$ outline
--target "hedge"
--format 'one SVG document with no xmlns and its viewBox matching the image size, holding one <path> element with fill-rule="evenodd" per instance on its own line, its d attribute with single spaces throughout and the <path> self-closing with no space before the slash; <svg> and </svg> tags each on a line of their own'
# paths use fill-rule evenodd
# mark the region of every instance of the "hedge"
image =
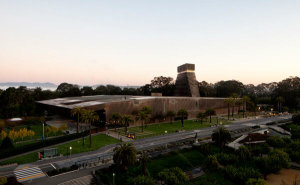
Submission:
<svg viewBox="0 0 300 185">
<path fill-rule="evenodd" d="M 20 154 L 35 150 L 57 144 L 71 140 L 83 137 L 88 135 L 88 133 L 90 132 L 86 131 L 85 132 L 66 135 L 59 137 L 48 139 L 35 143 L 33 143 L 9 149 L 3 150 L 0 153 L 0 159 L 1 159 L 5 158 L 9 156 L 9 157 Z"/>
</svg>

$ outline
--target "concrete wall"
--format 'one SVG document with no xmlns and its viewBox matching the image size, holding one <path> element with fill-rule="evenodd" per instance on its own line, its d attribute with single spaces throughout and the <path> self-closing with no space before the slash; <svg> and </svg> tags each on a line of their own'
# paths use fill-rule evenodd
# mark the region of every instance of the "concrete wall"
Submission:
<svg viewBox="0 0 300 185">
<path fill-rule="evenodd" d="M 186 109 L 189 114 L 188 118 L 190 119 L 195 118 L 199 112 L 205 112 L 206 109 L 213 108 L 215 109 L 218 115 L 224 115 L 228 113 L 228 109 L 227 104 L 225 104 L 223 98 L 212 98 L 190 97 L 157 97 L 150 99 L 130 100 L 118 102 L 109 103 L 105 104 L 106 117 L 107 121 L 113 113 L 118 112 L 122 114 L 132 114 L 133 112 L 137 112 L 143 108 L 141 107 L 147 106 L 151 107 L 152 111 L 153 111 L 152 116 L 160 114 L 166 114 L 170 110 L 177 112 L 178 110 L 182 109 Z M 237 113 L 239 107 L 235 107 L 235 112 Z M 239 108 L 242 109 L 242 107 Z"/>
</svg>

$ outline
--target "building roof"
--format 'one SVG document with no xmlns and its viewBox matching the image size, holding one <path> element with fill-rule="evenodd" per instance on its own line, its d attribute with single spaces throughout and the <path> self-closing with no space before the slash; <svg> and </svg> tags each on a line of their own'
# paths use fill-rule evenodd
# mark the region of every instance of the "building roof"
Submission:
<svg viewBox="0 0 300 185">
<path fill-rule="evenodd" d="M 87 96 L 69 97 L 53 99 L 40 101 L 37 101 L 37 103 L 53 106 L 65 108 L 69 109 L 73 109 L 75 107 L 88 107 L 117 102 L 128 101 L 137 100 L 141 100 L 162 99 L 223 99 L 225 98 L 220 98 L 200 97 L 176 97 L 172 96 L 168 97 L 164 96 L 142 96 L 122 95 L 97 95 L 93 96 Z"/>
</svg>

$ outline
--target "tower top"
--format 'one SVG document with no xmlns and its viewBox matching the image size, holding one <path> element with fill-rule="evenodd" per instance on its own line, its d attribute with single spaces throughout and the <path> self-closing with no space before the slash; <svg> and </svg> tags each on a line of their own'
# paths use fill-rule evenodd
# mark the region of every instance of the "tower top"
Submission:
<svg viewBox="0 0 300 185">
<path fill-rule="evenodd" d="M 185 63 L 187 64 L 184 64 L 180 66 L 179 65 L 177 69 L 178 73 L 189 72 L 194 72 L 195 70 L 195 64 Z"/>
</svg>

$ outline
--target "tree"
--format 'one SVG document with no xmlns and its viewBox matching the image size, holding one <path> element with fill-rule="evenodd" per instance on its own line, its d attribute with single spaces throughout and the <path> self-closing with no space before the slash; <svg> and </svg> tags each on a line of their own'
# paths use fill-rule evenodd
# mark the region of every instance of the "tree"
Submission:
<svg viewBox="0 0 300 185">
<path fill-rule="evenodd" d="M 45 127 L 45 131 L 48 138 L 49 135 L 52 131 L 52 127 L 48 125 L 46 126 Z"/>
<path fill-rule="evenodd" d="M 238 96 L 235 92 L 233 95 L 232 93 L 232 100 L 233 98 L 232 105 L 232 119 L 234 117 L 234 113 L 235 105 L 237 104 L 238 98 Z"/>
<path fill-rule="evenodd" d="M 2 131 L 1 129 L 0 136 L 2 140 L 7 137 L 7 133 L 3 130 Z"/>
<path fill-rule="evenodd" d="M 210 123 L 212 123 L 212 121 L 211 117 L 214 115 L 216 115 L 216 113 L 215 109 L 209 108 L 211 109 L 207 109 L 205 112 L 206 115 L 210 117 Z"/>
<path fill-rule="evenodd" d="M 119 122 L 120 124 L 120 122 L 122 118 L 121 114 L 117 112 L 115 113 L 113 113 L 110 118 L 110 120 L 113 122 L 115 129 L 116 132 L 116 127 Z"/>
<path fill-rule="evenodd" d="M 92 87 L 86 86 L 85 86 L 80 89 L 81 93 L 81 95 L 85 96 L 89 96 L 94 95 L 94 91 Z"/>
<path fill-rule="evenodd" d="M 14 148 L 13 142 L 12 144 L 10 137 L 9 139 L 9 137 L 5 137 L 7 138 L 4 138 L 1 144 L 0 149 L 2 149 L 2 150 Z"/>
<path fill-rule="evenodd" d="M 184 127 L 184 119 L 188 117 L 188 113 L 186 109 L 180 109 L 177 113 L 178 116 L 180 116 L 181 122 L 181 126 Z"/>
<path fill-rule="evenodd" d="M 67 128 L 67 124 L 63 124 L 59 126 L 58 130 L 61 132 L 65 132 L 66 131 L 68 127 Z"/>
<path fill-rule="evenodd" d="M 3 130 L 5 127 L 5 122 L 4 121 L 0 119 L 0 130 Z"/>
<path fill-rule="evenodd" d="M 81 107 L 76 107 L 72 109 L 71 112 L 71 116 L 73 117 L 77 117 L 77 133 L 79 133 L 79 125 L 80 117 L 82 116 L 84 109 Z"/>
<path fill-rule="evenodd" d="M 14 143 L 15 139 L 19 138 L 19 132 L 15 131 L 16 130 L 11 130 L 9 133 L 8 137 L 12 140 L 13 140 Z"/>
<path fill-rule="evenodd" d="M 120 146 L 115 147 L 114 150 L 113 159 L 115 163 L 123 167 L 123 169 L 127 170 L 129 166 L 134 165 L 136 161 L 136 149 L 132 143 L 122 143 L 118 145 Z"/>
<path fill-rule="evenodd" d="M 229 97 L 227 98 L 223 101 L 227 104 L 228 108 L 228 121 L 230 118 L 230 105 L 232 105 L 234 100 L 233 99 L 232 97 Z"/>
<path fill-rule="evenodd" d="M 212 141 L 213 141 L 221 148 L 223 148 L 227 142 L 228 143 L 231 139 L 231 135 L 229 131 L 223 127 L 219 127 L 213 131 L 212 137 Z"/>
<path fill-rule="evenodd" d="M 218 170 L 219 170 L 220 166 L 220 165 L 215 155 L 209 155 L 206 159 L 203 164 L 203 168 L 205 172 L 214 172 Z"/>
<path fill-rule="evenodd" d="M 135 185 L 156 185 L 156 184 L 153 178 L 148 176 L 143 176 L 139 175 L 139 176 L 133 178 L 129 180 L 130 182 L 130 184 Z"/>
<path fill-rule="evenodd" d="M 229 80 L 227 81 L 223 81 L 217 82 L 214 86 L 216 90 L 216 96 L 219 97 L 228 97 L 235 93 L 236 94 L 240 95 L 243 91 L 244 90 L 244 86 L 243 83 L 240 82 L 235 80 Z"/>
<path fill-rule="evenodd" d="M 184 172 L 179 168 L 177 167 L 173 167 L 175 168 L 165 169 L 158 174 L 158 178 L 164 182 L 164 184 L 169 185 L 180 185 L 185 183 L 188 182 L 188 178 Z"/>
<path fill-rule="evenodd" d="M 83 119 L 85 123 L 89 124 L 89 134 L 90 146 L 88 147 L 92 148 L 92 128 L 91 130 L 92 123 L 99 120 L 99 116 L 98 115 L 95 111 L 91 110 L 86 110 L 83 112 L 82 119 Z"/>
<path fill-rule="evenodd" d="M 292 117 L 293 122 L 298 125 L 300 125 L 300 113 L 296 114 L 295 113 Z"/>
<path fill-rule="evenodd" d="M 152 111 L 150 107 L 146 106 L 141 109 L 143 110 L 140 110 L 138 114 L 138 118 L 142 121 L 142 132 L 144 132 L 144 126 L 145 122 L 147 122 L 150 118 Z"/>
<path fill-rule="evenodd" d="M 146 177 L 146 164 L 149 160 L 150 162 L 150 158 L 149 157 L 145 152 L 144 150 L 139 158 L 139 161 L 142 166 L 143 170 L 144 177 L 145 175 Z"/>
<path fill-rule="evenodd" d="M 7 178 L 5 177 L 0 177 L 0 185 L 5 185 L 7 182 Z"/>
<path fill-rule="evenodd" d="M 56 91 L 59 95 L 61 97 L 66 97 L 79 96 L 81 95 L 80 90 L 78 85 L 75 85 L 66 83 L 62 83 L 57 87 Z"/>
<path fill-rule="evenodd" d="M 56 137 L 56 135 L 59 130 L 57 127 L 53 126 L 51 127 L 51 131 Z"/>
<path fill-rule="evenodd" d="M 203 123 L 203 119 L 207 118 L 207 114 L 204 112 L 199 112 L 197 116 L 198 120 L 199 118 L 200 120 L 201 125 Z"/>
<path fill-rule="evenodd" d="M 277 110 L 278 108 L 278 112 L 282 112 L 282 103 L 284 102 L 284 98 L 280 96 L 276 98 L 276 102 L 278 103 Z"/>
<path fill-rule="evenodd" d="M 128 129 L 127 129 L 131 122 L 132 124 L 134 122 L 134 118 L 130 115 L 124 115 L 122 116 L 121 117 L 121 123 L 124 125 L 125 129 L 125 134 L 126 134 Z"/>
<path fill-rule="evenodd" d="M 167 112 L 167 117 L 169 117 L 170 121 L 170 123 L 171 125 L 176 114 L 175 112 L 170 110 L 170 111 Z"/>
<path fill-rule="evenodd" d="M 243 119 L 245 117 L 246 107 L 247 103 L 250 103 L 251 101 L 251 100 L 248 96 L 244 96 L 242 97 L 243 103 Z"/>
<path fill-rule="evenodd" d="M 35 134 L 36 133 L 32 130 L 28 130 L 28 135 L 32 140 L 32 138 Z"/>
<path fill-rule="evenodd" d="M 161 92 L 163 96 L 173 96 L 174 94 L 175 86 L 174 81 L 172 77 L 166 77 L 161 76 L 157 77 L 154 77 L 153 81 L 152 79 L 150 85 L 151 92 Z"/>
<path fill-rule="evenodd" d="M 20 129 L 19 132 L 19 138 L 20 136 L 23 142 L 24 137 L 28 136 L 28 132 L 27 128 L 22 128 L 24 129 Z"/>
</svg>

